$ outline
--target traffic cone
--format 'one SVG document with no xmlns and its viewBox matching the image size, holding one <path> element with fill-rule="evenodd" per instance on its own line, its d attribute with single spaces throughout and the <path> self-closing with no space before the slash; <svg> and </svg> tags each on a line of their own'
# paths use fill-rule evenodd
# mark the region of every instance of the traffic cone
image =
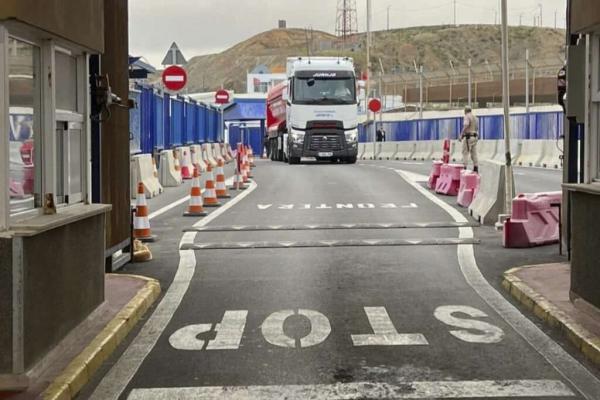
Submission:
<svg viewBox="0 0 600 400">
<path fill-rule="evenodd" d="M 248 187 L 244 184 L 243 179 L 241 172 L 236 169 L 236 172 L 234 176 L 233 183 L 231 190 L 246 190 Z"/>
<path fill-rule="evenodd" d="M 228 193 L 225 181 L 225 176 L 223 166 L 224 168 L 224 162 L 221 158 L 218 162 L 216 177 L 216 192 L 217 198 L 229 198 L 232 196 Z"/>
<path fill-rule="evenodd" d="M 149 213 L 145 195 L 144 185 L 141 181 L 138 185 L 136 203 L 136 207 L 133 224 L 134 226 L 133 233 L 134 239 L 137 239 L 143 242 L 152 242 L 157 238 L 151 234 L 150 222 L 148 217 Z"/>
<path fill-rule="evenodd" d="M 204 210 L 203 206 L 203 202 L 200 184 L 200 175 L 198 169 L 194 167 L 194 173 L 191 186 L 190 199 L 187 211 L 182 215 L 195 217 L 206 216 L 207 214 Z"/>
<path fill-rule="evenodd" d="M 182 179 L 183 179 L 187 180 L 192 179 L 192 175 L 190 171 L 190 167 L 189 167 L 187 154 L 185 150 L 182 150 L 181 171 Z"/>
<path fill-rule="evenodd" d="M 252 147 L 249 146 L 248 149 L 248 155 L 250 167 L 254 167 L 256 166 L 255 164 L 254 155 Z"/>
<path fill-rule="evenodd" d="M 175 149 L 173 150 L 174 160 L 174 167 L 176 171 L 180 171 L 181 169 L 179 159 L 179 152 Z"/>
<path fill-rule="evenodd" d="M 215 188 L 214 176 L 212 170 L 212 166 L 209 164 L 207 171 L 207 177 L 205 183 L 205 190 L 203 194 L 203 202 L 206 207 L 218 207 L 222 204 L 218 201 Z"/>
<path fill-rule="evenodd" d="M 251 168 L 251 163 L 250 163 L 248 154 L 246 154 L 245 157 L 245 164 L 246 174 L 248 178 L 253 178 L 253 176 Z"/>
</svg>

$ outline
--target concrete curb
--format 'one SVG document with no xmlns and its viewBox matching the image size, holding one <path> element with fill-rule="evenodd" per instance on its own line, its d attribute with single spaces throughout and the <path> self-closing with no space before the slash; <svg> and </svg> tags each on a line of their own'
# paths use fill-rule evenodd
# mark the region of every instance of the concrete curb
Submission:
<svg viewBox="0 0 600 400">
<path fill-rule="evenodd" d="M 502 284 L 503 288 L 509 292 L 513 297 L 530 310 L 538 317 L 552 327 L 557 328 L 591 361 L 596 365 L 600 365 L 600 337 L 595 336 L 586 329 L 577 323 L 561 310 L 552 304 L 544 297 L 532 289 L 519 278 L 516 275 L 517 272 L 528 267 L 521 267 L 508 270 L 503 274 L 504 278 Z"/>
<path fill-rule="evenodd" d="M 159 296 L 160 292 L 160 284 L 153 279 L 135 275 L 120 275 L 133 277 L 147 282 L 125 306 L 79 355 L 75 357 L 56 379 L 49 386 L 42 395 L 43 400 L 64 400 L 74 398 L 84 385 L 88 383 L 93 375 L 115 350 Z"/>
</svg>

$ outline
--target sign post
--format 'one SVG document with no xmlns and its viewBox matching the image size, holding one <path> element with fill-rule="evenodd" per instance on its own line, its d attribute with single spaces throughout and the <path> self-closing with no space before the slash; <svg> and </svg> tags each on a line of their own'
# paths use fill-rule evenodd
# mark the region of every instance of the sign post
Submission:
<svg viewBox="0 0 600 400">
<path fill-rule="evenodd" d="M 220 115 L 221 119 L 220 124 L 220 131 L 222 140 L 225 141 L 224 134 L 224 125 L 223 110 L 223 106 L 224 104 L 228 104 L 230 101 L 230 96 L 228 91 L 223 89 L 219 89 L 215 94 L 215 103 L 219 105 L 220 107 Z"/>
<path fill-rule="evenodd" d="M 374 116 L 373 121 L 373 160 L 375 160 L 376 154 L 376 126 L 377 122 L 376 113 L 381 111 L 382 107 L 381 101 L 377 98 L 373 98 L 369 100 L 368 107 L 369 111 L 373 112 Z"/>
</svg>

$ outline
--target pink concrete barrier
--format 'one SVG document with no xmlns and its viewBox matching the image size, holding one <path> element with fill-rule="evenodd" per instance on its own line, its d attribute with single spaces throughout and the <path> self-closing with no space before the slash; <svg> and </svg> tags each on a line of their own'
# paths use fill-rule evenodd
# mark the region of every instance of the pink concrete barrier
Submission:
<svg viewBox="0 0 600 400">
<path fill-rule="evenodd" d="M 457 196 L 460 183 L 460 178 L 461 172 L 464 168 L 464 166 L 460 164 L 443 164 L 441 167 L 441 173 L 436 183 L 435 192 L 441 194 L 452 196 Z"/>
<path fill-rule="evenodd" d="M 480 183 L 480 178 L 479 174 L 471 171 L 463 170 L 461 172 L 457 203 L 462 207 L 469 207 L 471 204 L 479 189 Z"/>
<path fill-rule="evenodd" d="M 560 231 L 560 215 L 558 206 L 561 202 L 562 196 L 562 192 L 550 192 L 546 193 L 526 194 L 519 194 L 512 202 L 512 216 L 504 222 L 503 245 L 508 248 L 525 248 L 558 243 Z"/>
<path fill-rule="evenodd" d="M 428 183 L 428 185 L 429 189 L 434 190 L 436 186 L 437 181 L 440 176 L 443 163 L 442 161 L 434 161 L 432 167 L 429 178 Z"/>
</svg>

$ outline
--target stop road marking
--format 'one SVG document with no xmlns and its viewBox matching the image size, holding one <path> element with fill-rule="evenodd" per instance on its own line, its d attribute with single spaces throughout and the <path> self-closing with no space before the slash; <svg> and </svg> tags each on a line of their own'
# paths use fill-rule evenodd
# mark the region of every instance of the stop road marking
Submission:
<svg viewBox="0 0 600 400">
<path fill-rule="evenodd" d="M 177 350 L 197 351 L 222 350 L 238 350 L 241 344 L 248 314 L 248 310 L 238 310 L 234 311 L 226 311 L 220 323 L 205 323 L 189 325 L 175 331 L 169 338 L 170 345 Z M 298 340 L 300 349 L 318 345 L 326 341 L 332 331 L 329 319 L 323 314 L 317 311 L 300 308 L 296 314 L 291 308 L 271 313 L 261 325 L 261 332 L 265 340 L 273 346 L 288 348 L 296 348 L 296 339 L 287 335 L 284 331 L 285 321 L 290 317 L 297 315 L 307 319 L 310 323 L 310 332 Z M 504 338 L 504 332 L 501 328 L 476 318 L 486 318 L 487 314 L 480 310 L 469 306 L 449 305 L 437 307 L 434 312 L 434 317 L 445 325 L 454 328 L 448 332 L 457 339 L 467 343 L 488 344 L 499 343 Z M 422 333 L 399 333 L 385 307 L 363 307 L 373 333 L 350 334 L 354 347 L 373 346 L 425 346 L 430 344 Z M 200 339 L 199 335 L 214 333 L 214 339 Z"/>
</svg>

